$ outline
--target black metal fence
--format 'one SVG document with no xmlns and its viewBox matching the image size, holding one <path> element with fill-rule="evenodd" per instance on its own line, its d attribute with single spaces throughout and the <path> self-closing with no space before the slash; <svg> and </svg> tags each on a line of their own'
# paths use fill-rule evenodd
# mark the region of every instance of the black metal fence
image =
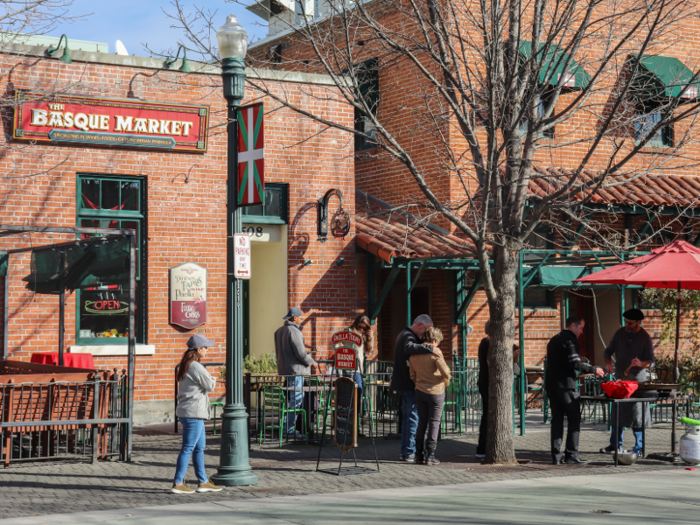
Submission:
<svg viewBox="0 0 700 525">
<path fill-rule="evenodd" d="M 246 407 L 249 413 L 249 425 L 251 442 L 259 444 L 282 444 L 289 441 L 330 441 L 335 407 L 333 379 L 332 375 L 292 376 L 268 375 L 246 375 L 245 390 Z M 385 364 L 379 363 L 372 366 L 362 377 L 362 389 L 358 390 L 358 429 L 361 434 L 390 439 L 400 435 L 401 417 L 401 403 L 399 394 L 390 388 L 391 372 Z M 441 432 L 443 436 L 478 431 L 481 414 L 481 402 L 476 384 L 478 370 L 452 371 L 453 380 L 446 389 Z M 326 422 L 325 439 L 321 434 Z"/>
<path fill-rule="evenodd" d="M 116 369 L 111 373 L 96 373 L 93 379 L 81 382 L 59 381 L 48 383 L 16 383 L 0 384 L 0 460 L 7 469 L 11 462 L 63 458 L 85 458 L 94 461 L 114 457 L 125 460 L 127 455 L 128 409 L 128 377 L 124 369 L 119 373 Z"/>
<path fill-rule="evenodd" d="M 249 416 L 250 444 L 282 444 L 288 442 L 319 442 L 322 438 L 324 421 L 326 425 L 325 443 L 331 441 L 334 411 L 333 373 L 308 376 L 255 375 L 244 374 L 244 400 Z M 390 381 L 393 371 L 393 362 L 374 361 L 366 363 L 365 372 L 362 376 L 362 389 L 358 391 L 358 429 L 361 434 L 389 439 L 400 436 L 401 418 L 401 403 L 399 394 L 390 388 Z M 442 437 L 478 431 L 482 413 L 482 404 L 477 384 L 479 369 L 477 360 L 469 360 L 462 366 L 455 363 L 450 384 L 446 389 L 441 429 Z M 583 401 L 582 406 L 583 422 L 604 424 L 610 421 L 610 403 L 602 401 Z M 671 422 L 672 404 L 670 399 L 661 399 L 651 405 L 653 423 Z M 578 379 L 581 395 L 594 396 L 604 395 L 600 386 L 604 379 L 591 376 L 583 376 Z M 549 420 L 549 409 L 543 384 L 538 383 L 535 393 L 530 391 L 533 385 L 529 385 L 525 395 L 542 397 L 541 408 L 544 422 Z M 678 413 L 696 417 L 699 410 L 687 396 L 678 399 Z M 519 381 L 515 380 L 513 390 L 513 418 L 515 429 L 518 419 Z M 208 366 L 217 366 L 223 363 L 207 363 Z M 177 397 L 177 382 L 174 391 Z"/>
</svg>

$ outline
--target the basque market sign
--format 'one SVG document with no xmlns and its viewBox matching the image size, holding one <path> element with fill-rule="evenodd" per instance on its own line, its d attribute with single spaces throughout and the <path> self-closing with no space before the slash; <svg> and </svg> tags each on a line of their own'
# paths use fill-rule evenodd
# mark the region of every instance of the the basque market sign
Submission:
<svg viewBox="0 0 700 525">
<path fill-rule="evenodd" d="M 207 313 L 207 270 L 194 263 L 188 262 L 170 269 L 170 323 L 189 329 L 195 328 L 206 323 Z"/>
<path fill-rule="evenodd" d="M 209 108 L 204 106 L 158 103 L 127 99 L 108 99 L 78 96 L 68 96 L 31 92 L 17 92 L 16 97 L 16 106 L 13 130 L 13 136 L 16 140 L 57 143 L 76 143 L 134 148 L 155 148 L 169 150 L 200 152 L 206 151 Z"/>
</svg>

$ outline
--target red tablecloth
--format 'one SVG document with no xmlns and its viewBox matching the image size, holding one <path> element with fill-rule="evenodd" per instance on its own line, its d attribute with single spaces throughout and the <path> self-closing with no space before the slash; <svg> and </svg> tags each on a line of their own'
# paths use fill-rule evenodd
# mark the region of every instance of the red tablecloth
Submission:
<svg viewBox="0 0 700 525">
<path fill-rule="evenodd" d="M 93 355 L 88 353 L 64 353 L 64 366 L 71 367 L 89 369 L 94 369 Z M 45 353 L 33 353 L 31 357 L 31 362 L 34 363 L 58 365 L 59 357 L 58 352 L 49 352 Z"/>
</svg>

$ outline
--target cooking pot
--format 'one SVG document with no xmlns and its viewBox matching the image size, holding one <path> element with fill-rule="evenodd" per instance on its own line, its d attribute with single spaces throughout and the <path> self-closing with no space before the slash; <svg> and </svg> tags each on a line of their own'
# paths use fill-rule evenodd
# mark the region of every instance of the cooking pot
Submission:
<svg viewBox="0 0 700 525">
<path fill-rule="evenodd" d="M 618 462 L 625 465 L 633 465 L 637 460 L 639 455 L 637 452 L 629 451 L 622 451 L 618 453 Z"/>
</svg>

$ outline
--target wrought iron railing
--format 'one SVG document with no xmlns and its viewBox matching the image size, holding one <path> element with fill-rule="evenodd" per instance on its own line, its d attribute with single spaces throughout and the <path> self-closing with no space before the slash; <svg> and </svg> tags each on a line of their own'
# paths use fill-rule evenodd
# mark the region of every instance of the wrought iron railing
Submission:
<svg viewBox="0 0 700 525">
<path fill-rule="evenodd" d="M 128 409 L 128 384 L 126 370 L 119 373 L 116 369 L 112 372 L 97 372 L 92 379 L 84 381 L 58 381 L 47 383 L 30 382 L 0 384 L 0 460 L 7 469 L 11 462 L 31 460 L 85 458 L 95 461 L 112 457 L 126 458 L 127 451 Z"/>
</svg>

